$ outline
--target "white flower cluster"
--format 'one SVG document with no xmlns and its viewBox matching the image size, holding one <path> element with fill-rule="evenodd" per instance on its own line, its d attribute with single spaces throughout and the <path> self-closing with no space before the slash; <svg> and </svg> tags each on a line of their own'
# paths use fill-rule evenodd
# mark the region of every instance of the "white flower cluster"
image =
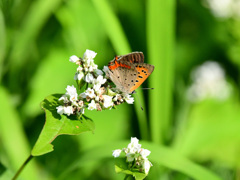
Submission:
<svg viewBox="0 0 240 180">
<path fill-rule="evenodd" d="M 150 155 L 151 152 L 149 150 L 141 148 L 141 144 L 139 144 L 139 140 L 138 139 L 134 137 L 131 138 L 131 143 L 129 143 L 127 148 L 120 149 L 114 150 L 112 155 L 116 158 L 119 157 L 122 152 L 125 153 L 126 160 L 129 164 L 130 170 L 133 169 L 137 169 L 141 172 L 143 172 L 147 175 L 149 171 L 151 166 L 153 166 L 151 162 L 148 160 L 147 156 Z"/>
<path fill-rule="evenodd" d="M 188 98 L 191 101 L 200 101 L 205 99 L 210 98 L 221 100 L 227 99 L 230 95 L 231 91 L 231 87 L 230 86 L 226 80 L 225 75 L 225 73 L 221 66 L 216 62 L 212 61 L 207 61 L 202 65 L 197 67 L 192 73 L 192 77 L 193 83 L 190 87 L 187 92 Z"/>
<path fill-rule="evenodd" d="M 240 16 L 239 7 L 240 9 L 240 1 L 238 0 L 203 0 L 204 4 L 208 7 L 209 7 L 213 14 L 217 17 L 223 18 L 227 18 L 234 17 L 239 18 Z"/>
<path fill-rule="evenodd" d="M 98 66 L 94 63 L 94 59 L 97 53 L 87 49 L 83 56 L 83 58 L 79 58 L 74 55 L 70 57 L 69 61 L 77 64 L 78 66 L 77 71 L 74 77 L 78 84 L 79 90 L 86 84 L 86 90 L 78 95 L 77 90 L 74 86 L 67 86 L 66 92 L 58 101 L 63 105 L 57 106 L 57 113 L 61 114 L 65 114 L 68 116 L 72 114 L 76 114 L 80 115 L 84 113 L 85 107 L 89 110 L 96 110 L 100 111 L 103 109 L 110 109 L 116 105 L 126 102 L 129 104 L 133 104 L 134 100 L 130 94 L 118 93 L 114 91 L 108 83 L 106 73 L 109 69 L 105 65 L 103 71 L 98 69 Z"/>
</svg>

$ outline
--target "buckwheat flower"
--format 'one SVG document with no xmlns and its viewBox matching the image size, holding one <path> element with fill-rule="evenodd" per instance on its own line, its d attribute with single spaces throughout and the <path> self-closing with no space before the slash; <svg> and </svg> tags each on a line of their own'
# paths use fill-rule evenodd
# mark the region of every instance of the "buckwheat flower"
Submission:
<svg viewBox="0 0 240 180">
<path fill-rule="evenodd" d="M 147 156 L 151 153 L 149 150 L 141 148 L 141 144 L 139 144 L 139 140 L 137 138 L 133 137 L 131 138 L 131 142 L 129 143 L 127 148 L 123 148 L 122 150 L 118 149 L 112 152 L 114 153 L 112 154 L 115 158 L 120 156 L 120 153 L 124 154 L 125 158 L 126 158 L 125 161 L 122 161 L 114 164 L 118 167 L 123 170 L 123 174 L 125 170 L 133 172 L 133 175 L 135 171 L 136 172 L 144 173 L 146 177 L 146 175 L 148 175 L 151 165 L 152 166 L 151 162 L 147 159 Z"/>
<path fill-rule="evenodd" d="M 99 66 L 93 63 L 92 66 L 93 70 L 96 70 L 98 67 Z"/>
<path fill-rule="evenodd" d="M 217 62 L 212 61 L 208 61 L 203 64 L 197 67 L 192 73 L 192 77 L 193 83 L 189 88 L 187 92 L 188 97 L 190 101 L 197 102 L 206 99 L 213 98 L 211 99 L 223 100 L 227 99 L 230 96 L 231 92 L 231 87 L 228 83 L 226 79 L 224 70 L 223 69 Z"/>
<path fill-rule="evenodd" d="M 76 89 L 73 85 L 71 86 L 67 86 L 66 91 L 67 91 L 66 94 L 70 96 L 70 101 L 72 102 L 77 100 L 78 96 L 77 91 L 76 93 Z"/>
<path fill-rule="evenodd" d="M 95 101 L 99 101 L 100 97 L 99 99 L 99 96 L 96 96 L 95 99 Z"/>
<path fill-rule="evenodd" d="M 108 66 L 104 66 L 103 69 L 103 70 L 107 76 L 109 70 Z"/>
<path fill-rule="evenodd" d="M 124 100 L 129 104 L 133 104 L 134 100 L 133 96 L 132 98 L 130 94 L 125 94 L 124 96 Z"/>
<path fill-rule="evenodd" d="M 118 150 L 114 150 L 112 156 L 113 154 L 114 158 L 119 157 L 122 151 L 121 149 L 116 149 Z"/>
<path fill-rule="evenodd" d="M 94 78 L 92 74 L 90 73 L 89 73 L 85 76 L 85 80 L 87 83 L 91 83 L 92 82 Z"/>
<path fill-rule="evenodd" d="M 113 98 L 113 101 L 121 100 L 120 101 L 122 100 L 122 96 L 119 94 L 115 94 L 117 95 Z"/>
<path fill-rule="evenodd" d="M 83 68 L 82 66 L 78 66 L 77 71 L 80 72 L 84 69 Z"/>
<path fill-rule="evenodd" d="M 68 107 L 64 107 L 64 114 L 67 114 L 67 116 L 71 116 L 69 115 L 73 114 L 73 107 L 71 106 L 66 106 Z"/>
<path fill-rule="evenodd" d="M 57 108 L 56 106 L 57 112 L 58 114 L 62 115 L 65 111 L 64 110 L 64 106 L 58 106 Z"/>
<path fill-rule="evenodd" d="M 126 154 L 127 160 L 127 162 L 131 162 L 134 161 L 135 157 L 135 153 L 128 153 Z"/>
<path fill-rule="evenodd" d="M 80 58 L 75 55 L 74 55 L 70 57 L 69 60 L 71 62 L 76 63 L 79 59 Z"/>
<path fill-rule="evenodd" d="M 89 88 L 85 91 L 87 92 L 85 93 L 88 97 L 93 98 L 96 96 L 93 89 Z"/>
<path fill-rule="evenodd" d="M 96 53 L 93 51 L 87 49 L 84 54 L 83 57 L 84 60 L 90 59 L 94 59 L 97 54 L 98 53 Z"/>
<path fill-rule="evenodd" d="M 63 101 L 63 103 L 68 103 L 69 101 L 69 100 L 66 94 L 63 95 L 63 96 L 59 98 L 59 101 Z"/>
<path fill-rule="evenodd" d="M 144 162 L 143 167 L 146 175 L 147 174 L 148 174 L 149 171 L 151 166 L 153 166 L 149 160 L 147 159 L 145 159 Z"/>
<path fill-rule="evenodd" d="M 102 77 L 104 76 L 100 75 L 96 78 L 98 79 L 95 79 L 91 82 L 95 85 L 92 87 L 96 90 L 98 90 L 101 86 L 103 84 L 106 82 L 106 79 Z"/>
<path fill-rule="evenodd" d="M 67 92 L 65 93 L 68 94 L 70 96 L 75 96 L 77 94 L 76 87 L 75 89 L 74 85 L 70 86 L 68 85 L 66 89 Z"/>
<path fill-rule="evenodd" d="M 143 147 L 140 151 L 140 155 L 141 155 L 143 159 L 147 159 L 147 156 L 150 155 L 151 151 L 150 151 L 146 149 L 143 149 Z"/>
<path fill-rule="evenodd" d="M 84 114 L 85 110 L 83 107 L 80 111 L 81 114 Z"/>
<path fill-rule="evenodd" d="M 137 143 L 140 141 L 135 137 L 133 138 L 132 136 L 131 138 L 131 143 L 128 144 L 128 148 L 130 153 L 132 153 L 139 152 L 141 147 L 141 144 Z"/>
<path fill-rule="evenodd" d="M 94 68 L 93 70 L 93 66 L 89 66 L 89 67 L 88 71 L 91 72 L 93 72 Z"/>
<path fill-rule="evenodd" d="M 80 94 L 79 97 L 84 98 L 88 97 L 86 96 L 88 95 L 84 92 Z"/>
<path fill-rule="evenodd" d="M 91 103 L 88 104 L 88 108 L 89 110 L 93 110 L 96 109 L 96 104 L 94 100 L 91 100 Z"/>
<path fill-rule="evenodd" d="M 103 72 L 101 70 L 97 69 L 95 69 L 94 72 L 97 76 L 102 75 L 103 75 Z"/>
<path fill-rule="evenodd" d="M 74 80 L 82 80 L 84 77 L 84 73 L 82 71 L 80 72 L 75 73 Z"/>
<path fill-rule="evenodd" d="M 108 108 L 113 106 L 112 96 L 104 95 L 102 95 L 104 100 L 103 106 L 105 107 L 103 108 Z"/>
</svg>

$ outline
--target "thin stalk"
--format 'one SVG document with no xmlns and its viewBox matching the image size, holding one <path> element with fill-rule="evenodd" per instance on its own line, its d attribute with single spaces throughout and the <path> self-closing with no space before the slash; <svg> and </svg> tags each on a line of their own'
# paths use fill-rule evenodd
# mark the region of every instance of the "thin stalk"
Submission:
<svg viewBox="0 0 240 180">
<path fill-rule="evenodd" d="M 31 154 L 25 161 L 19 169 L 15 175 L 12 179 L 12 180 L 16 180 L 19 175 L 23 170 L 29 162 L 33 157 Z"/>
<path fill-rule="evenodd" d="M 92 0 L 93 4 L 94 4 L 97 11 L 105 27 L 105 29 L 112 43 L 114 48 L 118 55 L 123 55 L 131 52 L 131 48 L 120 22 L 116 15 L 115 15 L 108 2 L 109 1 L 103 0 Z M 142 111 L 138 103 L 134 103 L 134 107 L 136 112 L 140 130 L 141 139 L 148 140 L 149 138 L 149 129 L 148 131 L 146 112 L 144 105 L 144 100 L 142 90 L 139 88 L 137 91 L 140 101 L 142 102 L 144 111 Z"/>
<path fill-rule="evenodd" d="M 176 0 L 147 0 L 147 39 L 148 55 L 149 63 L 155 65 L 155 70 L 149 79 L 150 84 L 149 86 L 154 88 L 154 90 L 150 92 L 149 105 L 150 124 L 151 132 L 151 137 L 154 142 L 162 144 L 168 140 L 169 136 L 169 128 L 171 123 L 172 109 L 173 79 L 174 81 L 174 44 L 175 30 L 174 32 L 175 24 L 175 4 Z"/>
</svg>

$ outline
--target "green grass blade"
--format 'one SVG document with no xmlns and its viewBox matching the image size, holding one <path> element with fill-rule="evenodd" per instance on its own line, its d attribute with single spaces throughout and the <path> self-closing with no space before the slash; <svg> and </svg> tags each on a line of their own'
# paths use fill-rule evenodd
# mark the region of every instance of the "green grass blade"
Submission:
<svg viewBox="0 0 240 180">
<path fill-rule="evenodd" d="M 125 34 L 121 25 L 118 19 L 110 7 L 106 0 L 93 0 L 93 2 L 101 18 L 110 39 L 116 52 L 120 55 L 122 55 L 131 52 L 131 49 Z M 148 129 L 146 125 L 147 125 L 146 111 L 142 111 L 136 101 L 134 105 L 136 112 L 140 128 L 141 138 L 144 139 L 148 139 Z M 138 89 L 138 95 L 141 101 L 141 103 L 144 103 L 142 90 Z"/>
<path fill-rule="evenodd" d="M 2 78 L 3 68 L 3 62 L 5 55 L 6 46 L 6 42 L 5 25 L 3 14 L 0 8 L 0 41 L 1 39 L 0 48 L 0 82 Z"/>
<path fill-rule="evenodd" d="M 25 61 L 27 55 L 29 55 L 29 49 L 35 40 L 43 25 L 45 24 L 49 17 L 56 8 L 61 2 L 61 0 L 38 0 L 32 2 L 29 12 L 26 13 L 26 16 L 20 29 L 15 36 L 12 53 L 11 52 L 10 59 L 13 63 L 14 62 L 12 67 L 14 68 L 18 68 L 24 65 Z"/>
<path fill-rule="evenodd" d="M 150 64 L 155 65 L 155 70 L 149 79 L 150 83 L 150 87 L 154 87 L 156 89 L 150 92 L 150 120 L 151 134 L 153 141 L 158 143 L 162 143 L 168 134 L 171 116 L 173 83 L 174 73 L 174 22 L 175 0 L 149 0 L 147 6 L 147 38 L 149 58 Z"/>
<path fill-rule="evenodd" d="M 20 167 L 25 160 L 30 154 L 30 150 L 28 142 L 21 124 L 20 120 L 16 111 L 13 107 L 10 102 L 10 96 L 6 90 L 2 87 L 0 87 L 0 97 L 2 106 L 0 109 L 0 135 L 3 146 L 3 147 L 7 153 L 9 160 L 11 163 L 13 169 L 16 170 Z M 29 179 L 38 179 L 37 175 L 36 164 L 35 164 L 31 162 L 31 166 L 27 166 L 24 170 L 22 176 L 23 178 L 24 176 L 26 180 Z"/>
<path fill-rule="evenodd" d="M 216 175 L 210 171 L 203 167 L 191 161 L 178 153 L 178 152 L 166 147 L 157 145 L 152 143 L 148 142 L 141 141 L 142 147 L 151 150 L 151 154 L 148 156 L 149 160 L 153 163 L 153 166 L 156 166 L 161 165 L 170 169 L 178 171 L 187 175 L 191 178 L 193 179 L 197 179 L 201 180 L 205 179 L 210 180 L 220 180 L 220 178 Z M 85 165 L 85 163 L 89 163 L 91 161 L 96 161 L 102 159 L 113 157 L 111 156 L 112 152 L 112 150 L 119 149 L 126 147 L 129 142 L 130 141 L 118 141 L 118 142 L 107 144 L 105 144 L 99 147 L 94 147 L 93 149 L 82 152 L 83 156 L 78 160 L 71 165 L 61 176 L 62 180 L 66 176 L 70 174 L 74 170 L 80 167 Z M 149 173 L 151 174 L 151 168 Z"/>
<path fill-rule="evenodd" d="M 116 52 L 120 54 L 125 54 L 131 52 L 131 49 L 129 44 L 122 27 L 118 19 L 112 10 L 110 6 L 106 0 L 92 0 L 100 16 L 105 27 L 105 29 L 113 45 Z"/>
</svg>

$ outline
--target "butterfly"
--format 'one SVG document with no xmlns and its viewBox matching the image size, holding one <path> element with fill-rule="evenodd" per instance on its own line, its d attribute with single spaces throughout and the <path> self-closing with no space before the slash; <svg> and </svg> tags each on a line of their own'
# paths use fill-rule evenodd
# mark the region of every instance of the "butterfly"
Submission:
<svg viewBox="0 0 240 180">
<path fill-rule="evenodd" d="M 148 77 L 153 71 L 154 70 L 154 66 L 149 64 L 144 63 L 144 56 L 142 52 L 132 52 L 132 53 L 125 55 L 120 56 L 116 56 L 113 60 L 109 62 L 108 67 L 109 68 L 108 75 L 113 83 L 115 84 L 117 89 L 124 93 L 130 94 L 134 93 L 135 89 L 137 89 Z"/>
</svg>

